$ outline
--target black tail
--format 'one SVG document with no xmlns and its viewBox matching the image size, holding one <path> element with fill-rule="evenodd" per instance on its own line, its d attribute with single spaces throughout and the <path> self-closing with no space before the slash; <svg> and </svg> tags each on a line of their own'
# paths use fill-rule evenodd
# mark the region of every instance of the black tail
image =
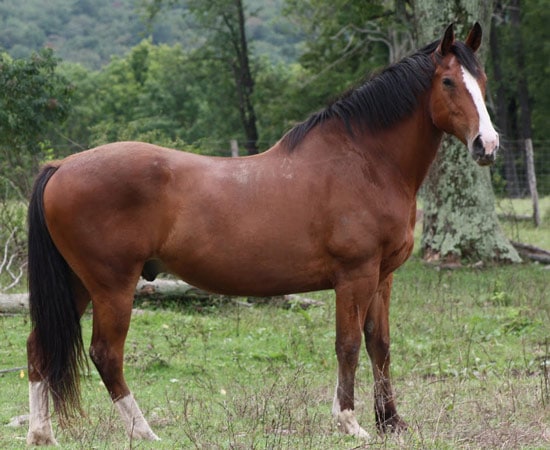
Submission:
<svg viewBox="0 0 550 450">
<path fill-rule="evenodd" d="M 34 345 L 33 354 L 36 359 L 34 368 L 48 384 L 54 403 L 55 411 L 65 418 L 80 410 L 79 372 L 86 367 L 86 362 L 81 333 L 80 320 L 73 297 L 72 273 L 67 263 L 54 245 L 46 225 L 44 212 L 43 197 L 45 186 L 58 168 L 50 165 L 43 168 L 36 180 L 30 201 L 28 213 L 28 274 L 30 314 L 34 333 Z"/>
</svg>

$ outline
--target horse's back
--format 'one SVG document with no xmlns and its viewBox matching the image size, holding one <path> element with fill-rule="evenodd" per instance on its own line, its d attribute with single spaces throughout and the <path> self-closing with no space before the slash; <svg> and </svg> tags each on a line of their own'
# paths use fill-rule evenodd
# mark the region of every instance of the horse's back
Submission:
<svg viewBox="0 0 550 450">
<path fill-rule="evenodd" d="M 103 146 L 70 157 L 62 161 L 44 193 L 48 227 L 56 244 L 73 268 L 83 267 L 82 273 L 94 271 L 94 280 L 109 277 L 108 271 L 133 280 L 149 260 L 162 261 L 162 266 L 198 287 L 229 294 L 268 295 L 329 288 L 341 266 L 363 264 L 367 259 L 380 259 L 380 243 L 390 227 L 395 232 L 396 226 L 382 226 L 376 219 L 382 206 L 388 217 L 388 205 L 379 206 L 365 197 L 360 169 L 351 163 L 336 162 L 330 154 L 311 165 L 311 157 L 302 151 L 290 155 L 277 148 L 257 156 L 241 158 L 215 158 L 181 152 L 143 143 L 123 142 Z M 409 215 L 405 212 L 405 227 Z"/>
</svg>

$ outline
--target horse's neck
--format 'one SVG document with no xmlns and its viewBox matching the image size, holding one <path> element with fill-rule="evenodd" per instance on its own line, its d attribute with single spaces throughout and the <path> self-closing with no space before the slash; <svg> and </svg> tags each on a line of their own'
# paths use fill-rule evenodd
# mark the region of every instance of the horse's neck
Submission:
<svg viewBox="0 0 550 450">
<path fill-rule="evenodd" d="M 375 141 L 384 146 L 383 150 L 386 159 L 394 169 L 392 173 L 411 193 L 416 194 L 426 176 L 441 143 L 443 133 L 434 126 L 426 108 L 419 108 L 412 116 L 402 121 L 390 129 L 383 131 Z"/>
</svg>

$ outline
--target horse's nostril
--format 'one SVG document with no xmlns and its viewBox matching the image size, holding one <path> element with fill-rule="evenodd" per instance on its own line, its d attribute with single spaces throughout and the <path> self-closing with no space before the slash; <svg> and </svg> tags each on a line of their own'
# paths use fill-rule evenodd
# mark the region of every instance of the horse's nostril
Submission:
<svg viewBox="0 0 550 450">
<path fill-rule="evenodd" d="M 473 146 L 473 155 L 477 158 L 484 156 L 485 152 L 485 149 L 480 135 L 479 135 L 474 139 Z"/>
<path fill-rule="evenodd" d="M 478 135 L 472 143 L 471 151 L 473 159 L 480 165 L 484 166 L 492 164 L 495 160 L 496 148 L 488 152 L 486 146 L 482 140 L 481 135 Z"/>
</svg>

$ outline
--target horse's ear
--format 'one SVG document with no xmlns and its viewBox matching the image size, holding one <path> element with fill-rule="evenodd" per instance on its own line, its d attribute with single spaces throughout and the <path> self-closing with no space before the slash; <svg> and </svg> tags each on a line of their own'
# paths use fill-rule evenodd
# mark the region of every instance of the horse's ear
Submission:
<svg viewBox="0 0 550 450">
<path fill-rule="evenodd" d="M 465 44 L 472 49 L 473 53 L 477 51 L 481 44 L 482 38 L 482 29 L 480 23 L 476 22 L 470 31 L 466 39 Z"/>
<path fill-rule="evenodd" d="M 438 52 L 443 56 L 444 56 L 449 53 L 451 47 L 455 40 L 454 30 L 453 28 L 453 24 L 451 23 L 447 28 L 441 41 L 438 48 Z"/>
</svg>

